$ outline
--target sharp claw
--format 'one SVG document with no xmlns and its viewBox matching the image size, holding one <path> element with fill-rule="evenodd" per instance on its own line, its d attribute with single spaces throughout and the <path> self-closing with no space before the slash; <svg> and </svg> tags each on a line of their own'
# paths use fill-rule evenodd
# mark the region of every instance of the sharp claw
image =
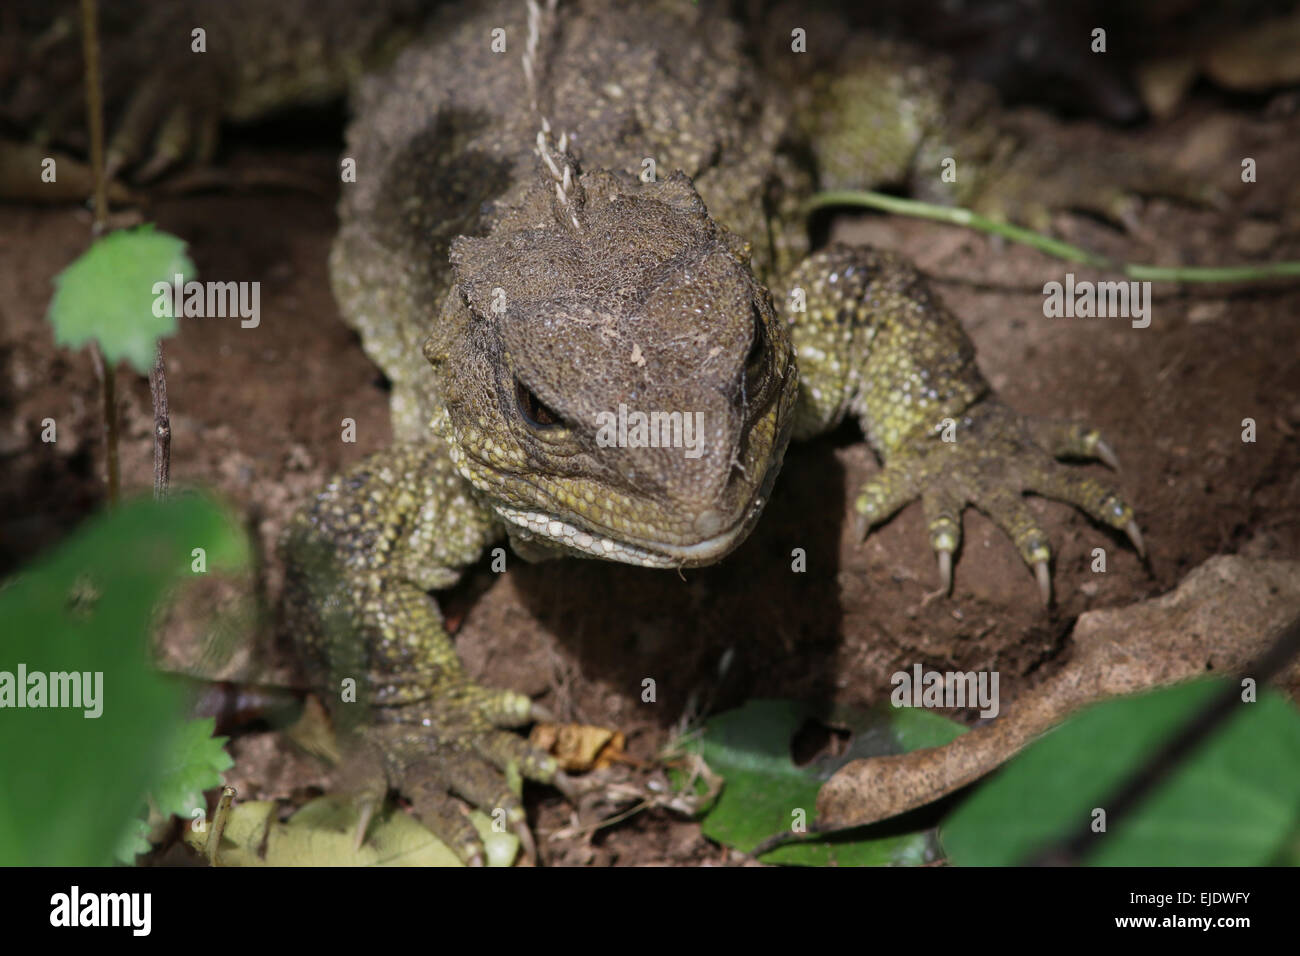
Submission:
<svg viewBox="0 0 1300 956">
<path fill-rule="evenodd" d="M 1145 559 L 1146 555 L 1143 537 L 1135 520 L 1130 520 L 1125 527 L 1124 530 L 1140 556 Z"/>
<path fill-rule="evenodd" d="M 1051 577 L 1048 562 L 1044 560 L 1036 561 L 1034 567 L 1041 600 L 1044 607 L 1050 606 L 1052 594 Z"/>
<path fill-rule="evenodd" d="M 1099 438 L 1095 441 L 1093 450 L 1096 457 L 1098 459 L 1111 468 L 1117 471 L 1122 470 L 1117 456 L 1111 447 L 1103 440 Z"/>
<path fill-rule="evenodd" d="M 549 723 L 555 723 L 556 721 L 553 713 L 543 705 L 534 702 L 531 704 L 530 717 L 533 721 L 537 721 Z"/>
<path fill-rule="evenodd" d="M 354 837 L 354 852 L 359 852 L 364 843 L 367 831 L 378 802 L 372 798 L 366 798 L 361 801 L 359 809 L 359 816 Z"/>
<path fill-rule="evenodd" d="M 519 840 L 522 856 L 523 865 L 537 865 L 538 859 L 535 841 L 526 821 L 519 821 L 511 827 L 513 831 Z"/>
<path fill-rule="evenodd" d="M 557 770 L 551 783 L 572 803 L 576 804 L 578 796 L 581 796 L 581 791 L 577 782 L 571 777 L 563 771 Z"/>
<path fill-rule="evenodd" d="M 941 584 L 941 592 L 946 596 L 951 594 L 952 578 L 952 552 L 947 550 L 938 550 L 937 553 L 939 575 Z"/>
<path fill-rule="evenodd" d="M 468 867 L 482 867 L 486 866 L 486 861 L 482 851 L 475 851 L 466 859 L 465 864 Z"/>
<path fill-rule="evenodd" d="M 374 818 L 374 814 L 383 804 L 383 793 L 375 793 L 365 790 L 356 801 L 357 814 L 356 819 L 356 833 L 352 839 L 352 849 L 358 853 L 365 843 L 365 834 L 370 828 L 370 822 Z"/>
<path fill-rule="evenodd" d="M 871 526 L 868 517 L 860 513 L 856 518 L 854 524 L 856 540 L 860 542 L 864 540 L 867 536 Z"/>
</svg>

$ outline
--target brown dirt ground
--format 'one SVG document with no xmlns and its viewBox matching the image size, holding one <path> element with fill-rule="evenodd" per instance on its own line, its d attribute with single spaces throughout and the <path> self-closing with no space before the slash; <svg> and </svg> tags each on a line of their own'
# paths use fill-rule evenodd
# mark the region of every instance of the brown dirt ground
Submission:
<svg viewBox="0 0 1300 956">
<path fill-rule="evenodd" d="M 1108 435 L 1126 467 L 1114 479 L 1135 504 L 1151 555 L 1145 565 L 1124 541 L 1061 505 L 1030 499 L 1054 541 L 1056 605 L 1047 614 L 1009 541 L 980 514 L 969 512 L 951 600 L 926 600 L 937 579 L 919 507 L 912 506 L 860 544 L 852 536 L 852 492 L 878 465 L 852 429 L 791 450 L 767 513 L 750 540 L 720 566 L 676 574 L 578 560 L 529 565 L 517 560 L 499 577 L 482 562 L 446 603 L 468 668 L 484 681 L 534 694 L 561 717 L 623 729 L 633 755 L 652 757 L 693 697 L 722 709 L 762 695 L 866 704 L 888 695 L 888 674 L 917 662 L 939 669 L 999 669 L 1011 697 L 1067 656 L 1071 623 L 1086 609 L 1127 604 L 1170 589 L 1191 568 L 1216 552 L 1300 558 L 1300 363 L 1295 342 L 1300 285 L 1157 287 L 1152 327 L 1136 331 L 1125 320 L 1043 318 L 1041 287 L 1069 266 L 956 227 L 869 215 L 845 216 L 831 223 L 836 235 L 903 251 L 928 271 L 977 344 L 981 367 L 1011 406 L 1094 423 Z M 327 282 L 326 257 L 335 224 L 333 196 L 306 191 L 226 188 L 183 195 L 155 194 L 147 216 L 187 241 L 202 277 L 262 281 L 262 325 L 246 331 L 233 320 L 187 319 L 166 346 L 173 428 L 173 481 L 214 487 L 248 517 L 263 551 L 267 594 L 279 588 L 273 543 L 289 511 L 332 472 L 383 446 L 389 437 L 384 384 L 338 316 Z M 102 503 L 98 389 L 89 357 L 56 348 L 44 318 L 53 276 L 85 248 L 90 218 L 80 207 L 0 206 L 0 369 L 0 574 L 10 571 L 63 536 Z M 1142 147 L 1219 180 L 1232 199 L 1227 210 L 1195 210 L 1153 200 L 1143 210 L 1140 235 L 1125 235 L 1083 216 L 1060 214 L 1054 229 L 1069 240 L 1136 262 L 1215 264 L 1300 258 L 1300 193 L 1294 185 L 1300 117 L 1283 110 L 1242 112 L 1200 101 L 1158 130 L 1111 135 L 1118 150 Z M 555 793 L 535 787 L 529 795 L 544 857 L 553 863 L 680 864 L 735 861 L 688 822 L 650 811 L 587 838 L 545 839 L 571 815 Z M 271 730 L 236 735 L 231 780 L 243 798 L 298 798 L 329 781 L 319 764 Z M 336 153 L 329 143 L 298 147 L 235 142 L 226 168 L 236 174 L 270 168 L 314 182 L 330 181 Z M 145 379 L 122 374 L 123 484 L 141 491 L 151 482 L 151 405 Z M 229 673 L 294 683 L 292 664 L 265 628 Z M 1237 182 L 1241 156 L 1257 158 L 1260 181 L 1248 187 Z M 658 680 L 658 704 L 639 702 L 644 677 Z M 37 439 L 46 416 L 59 423 L 57 444 Z M 1108 573 L 1090 572 L 1091 551 L 1106 548 Z M 357 420 L 356 444 L 339 441 L 344 416 Z M 808 572 L 791 573 L 793 548 L 807 549 Z M 1258 442 L 1241 442 L 1242 418 L 1258 422 Z M 184 662 L 187 652 L 168 644 L 165 655 Z M 721 678 L 717 665 L 727 650 L 735 655 Z"/>
</svg>

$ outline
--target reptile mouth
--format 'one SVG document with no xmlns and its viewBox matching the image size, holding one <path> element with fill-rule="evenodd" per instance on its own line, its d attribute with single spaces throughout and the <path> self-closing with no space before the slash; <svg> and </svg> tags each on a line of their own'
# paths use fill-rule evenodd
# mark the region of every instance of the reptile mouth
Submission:
<svg viewBox="0 0 1300 956">
<path fill-rule="evenodd" d="M 708 563 L 724 556 L 740 544 L 749 534 L 769 499 L 770 494 L 782 462 L 778 460 L 771 463 L 754 493 L 739 512 L 739 516 L 730 527 L 710 537 L 690 545 L 677 545 L 658 543 L 652 546 L 653 550 L 676 562 L 673 566 L 689 566 Z"/>
<path fill-rule="evenodd" d="M 680 545 L 641 539 L 622 534 L 618 537 L 609 537 L 604 530 L 577 526 L 552 515 L 500 506 L 495 509 L 504 520 L 524 530 L 529 536 L 540 538 L 581 554 L 644 567 L 675 568 L 698 566 L 715 562 L 733 550 L 747 537 L 765 506 L 781 466 L 781 459 L 772 461 L 754 493 L 739 512 L 736 520 L 725 530 L 690 545 Z"/>
</svg>

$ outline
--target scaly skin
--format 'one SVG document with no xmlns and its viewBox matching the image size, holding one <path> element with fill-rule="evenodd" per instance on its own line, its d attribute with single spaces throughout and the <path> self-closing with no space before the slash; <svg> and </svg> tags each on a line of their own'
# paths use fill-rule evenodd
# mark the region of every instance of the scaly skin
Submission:
<svg viewBox="0 0 1300 956">
<path fill-rule="evenodd" d="M 356 725 L 376 775 L 367 792 L 374 799 L 388 786 L 406 793 L 422 820 L 468 861 L 481 862 L 481 848 L 452 795 L 523 821 L 502 771 L 513 765 L 533 780 L 556 780 L 555 762 L 504 730 L 531 719 L 531 703 L 518 695 L 476 687 L 463 674 L 431 591 L 447 586 L 490 545 L 506 537 L 528 559 L 568 554 L 672 568 L 716 562 L 743 540 L 763 509 L 790 436 L 811 437 L 854 415 L 885 466 L 856 499 L 865 526 L 921 497 L 946 588 L 963 507 L 974 503 L 1004 528 L 1042 579 L 1050 553 L 1046 537 L 1019 500 L 1024 490 L 1061 498 L 1111 527 L 1132 527 L 1132 511 L 1112 490 L 1056 465 L 1053 455 L 1107 457 L 1110 451 L 1086 428 L 1023 418 L 991 397 L 962 328 L 905 261 L 885 253 L 837 245 L 809 256 L 798 208 L 817 178 L 795 158 L 812 154 L 831 177 L 847 134 L 835 131 L 846 110 L 820 126 L 830 151 L 820 154 L 792 90 L 766 87 L 743 53 L 740 29 L 686 4 L 565 4 L 557 26 L 544 17 L 537 53 L 537 112 L 519 60 L 528 35 L 523 5 L 513 0 L 472 12 L 451 9 L 385 74 L 361 85 L 346 154 L 357 162 L 357 182 L 345 186 L 331 272 L 342 311 L 393 384 L 394 445 L 333 480 L 294 520 L 286 538 L 286 625 L 298 637 L 342 723 Z M 704 453 L 691 459 L 679 448 L 603 447 L 595 417 L 622 404 L 638 409 L 703 413 Z M 362 713 L 339 696 L 340 680 L 351 677 L 362 686 Z M 491 52 L 491 30 L 504 28 L 509 55 Z M 656 161 L 655 181 L 638 179 L 648 157 Z M 539 111 L 553 131 L 538 148 Z M 951 418 L 950 442 L 935 433 Z"/>
</svg>

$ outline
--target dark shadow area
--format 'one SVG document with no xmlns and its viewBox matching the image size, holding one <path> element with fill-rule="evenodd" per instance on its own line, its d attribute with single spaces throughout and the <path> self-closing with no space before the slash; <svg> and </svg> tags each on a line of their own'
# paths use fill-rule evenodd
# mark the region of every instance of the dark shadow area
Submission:
<svg viewBox="0 0 1300 956">
<path fill-rule="evenodd" d="M 753 697 L 821 699 L 835 692 L 835 661 L 841 644 L 843 615 L 838 592 L 840 521 L 846 480 L 827 440 L 790 449 L 770 502 L 752 535 L 720 564 L 675 573 L 577 559 L 511 566 L 521 597 L 542 626 L 578 656 L 584 675 L 638 699 L 644 678 L 656 679 L 659 706 L 642 710 L 664 727 L 678 720 L 692 696 L 711 711 L 725 710 Z M 725 674 L 718 671 L 724 654 L 731 660 Z M 791 570 L 796 559 L 805 562 L 806 571 Z"/>
</svg>

